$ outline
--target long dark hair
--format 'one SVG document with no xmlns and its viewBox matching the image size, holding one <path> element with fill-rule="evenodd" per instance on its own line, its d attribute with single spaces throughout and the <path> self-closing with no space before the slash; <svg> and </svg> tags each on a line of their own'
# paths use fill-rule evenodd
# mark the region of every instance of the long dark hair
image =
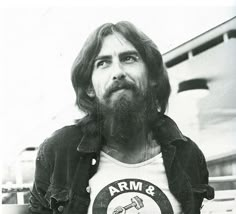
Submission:
<svg viewBox="0 0 236 214">
<path fill-rule="evenodd" d="M 157 109 L 159 113 L 164 114 L 167 106 L 170 93 L 170 85 L 166 69 L 163 63 L 162 57 L 157 47 L 150 38 L 146 36 L 143 32 L 139 31 L 134 25 L 129 22 L 125 21 L 121 21 L 116 24 L 108 23 L 104 24 L 99 27 L 89 36 L 84 45 L 82 49 L 75 60 L 72 69 L 72 74 L 71 78 L 72 82 L 76 95 L 76 103 L 79 108 L 86 113 L 91 114 L 96 110 L 95 100 L 91 98 L 87 95 L 87 90 L 91 85 L 91 79 L 94 63 L 95 58 L 98 54 L 102 46 L 103 40 L 106 36 L 110 35 L 116 32 L 120 34 L 136 48 L 146 65 L 149 73 L 148 74 L 150 80 L 155 83 L 152 87 L 152 93 L 157 104 Z"/>
</svg>

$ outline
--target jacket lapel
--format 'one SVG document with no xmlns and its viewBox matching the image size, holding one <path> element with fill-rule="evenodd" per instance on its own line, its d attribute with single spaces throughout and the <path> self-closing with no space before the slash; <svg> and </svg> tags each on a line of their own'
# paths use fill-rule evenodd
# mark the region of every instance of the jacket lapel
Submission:
<svg viewBox="0 0 236 214">
<path fill-rule="evenodd" d="M 168 179 L 169 188 L 172 193 L 181 204 L 182 206 L 183 212 L 186 213 L 191 214 L 194 210 L 193 206 L 194 204 L 192 190 L 190 182 L 186 174 L 180 164 L 176 155 L 176 147 L 170 144 L 171 145 L 163 146 L 162 149 L 162 154 L 165 168 L 167 177 Z"/>
</svg>

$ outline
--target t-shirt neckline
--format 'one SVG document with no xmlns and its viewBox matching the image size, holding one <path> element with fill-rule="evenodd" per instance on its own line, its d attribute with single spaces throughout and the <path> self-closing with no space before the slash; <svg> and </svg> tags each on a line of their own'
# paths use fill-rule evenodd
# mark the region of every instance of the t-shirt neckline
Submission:
<svg viewBox="0 0 236 214">
<path fill-rule="evenodd" d="M 162 154 L 161 152 L 153 157 L 149 159 L 139 163 L 131 164 L 125 163 L 118 160 L 109 155 L 103 151 L 101 151 L 101 157 L 103 156 L 107 159 L 111 161 L 115 164 L 125 167 L 130 168 L 136 168 L 144 166 L 150 164 L 156 160 L 160 159 L 161 157 L 162 159 Z"/>
</svg>

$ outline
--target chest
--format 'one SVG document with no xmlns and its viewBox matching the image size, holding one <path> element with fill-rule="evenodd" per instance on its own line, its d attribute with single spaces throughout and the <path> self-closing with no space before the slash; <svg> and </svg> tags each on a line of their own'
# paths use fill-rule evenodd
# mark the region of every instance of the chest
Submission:
<svg viewBox="0 0 236 214">
<path fill-rule="evenodd" d="M 125 164 L 114 159 L 102 152 L 98 172 L 89 180 L 90 196 L 91 201 L 88 210 L 88 214 L 99 213 L 115 214 L 116 213 L 138 213 L 142 214 L 155 213 L 181 213 L 181 205 L 170 191 L 168 186 L 168 182 L 161 154 L 144 162 L 137 164 Z"/>
</svg>

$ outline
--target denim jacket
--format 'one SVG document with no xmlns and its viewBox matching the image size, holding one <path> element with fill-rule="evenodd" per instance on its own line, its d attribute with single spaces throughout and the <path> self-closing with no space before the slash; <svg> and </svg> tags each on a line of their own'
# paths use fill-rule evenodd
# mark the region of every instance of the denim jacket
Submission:
<svg viewBox="0 0 236 214">
<path fill-rule="evenodd" d="M 55 132 L 53 136 L 45 140 L 40 146 L 36 161 L 36 167 L 34 184 L 31 193 L 29 209 L 29 213 L 34 214 L 55 214 L 59 213 L 70 214 L 87 214 L 88 207 L 90 202 L 89 183 L 89 179 L 96 173 L 99 162 L 99 156 L 104 140 L 100 131 L 94 131 L 97 124 L 87 117 L 75 124 L 76 125 L 67 126 Z M 180 203 L 184 214 L 195 214 L 200 213 L 201 206 L 203 198 L 212 199 L 214 196 L 214 189 L 208 185 L 208 172 L 204 155 L 195 143 L 181 133 L 174 121 L 165 115 L 160 118 L 154 118 L 150 126 L 154 137 L 161 146 L 162 154 L 170 191 Z"/>
</svg>

